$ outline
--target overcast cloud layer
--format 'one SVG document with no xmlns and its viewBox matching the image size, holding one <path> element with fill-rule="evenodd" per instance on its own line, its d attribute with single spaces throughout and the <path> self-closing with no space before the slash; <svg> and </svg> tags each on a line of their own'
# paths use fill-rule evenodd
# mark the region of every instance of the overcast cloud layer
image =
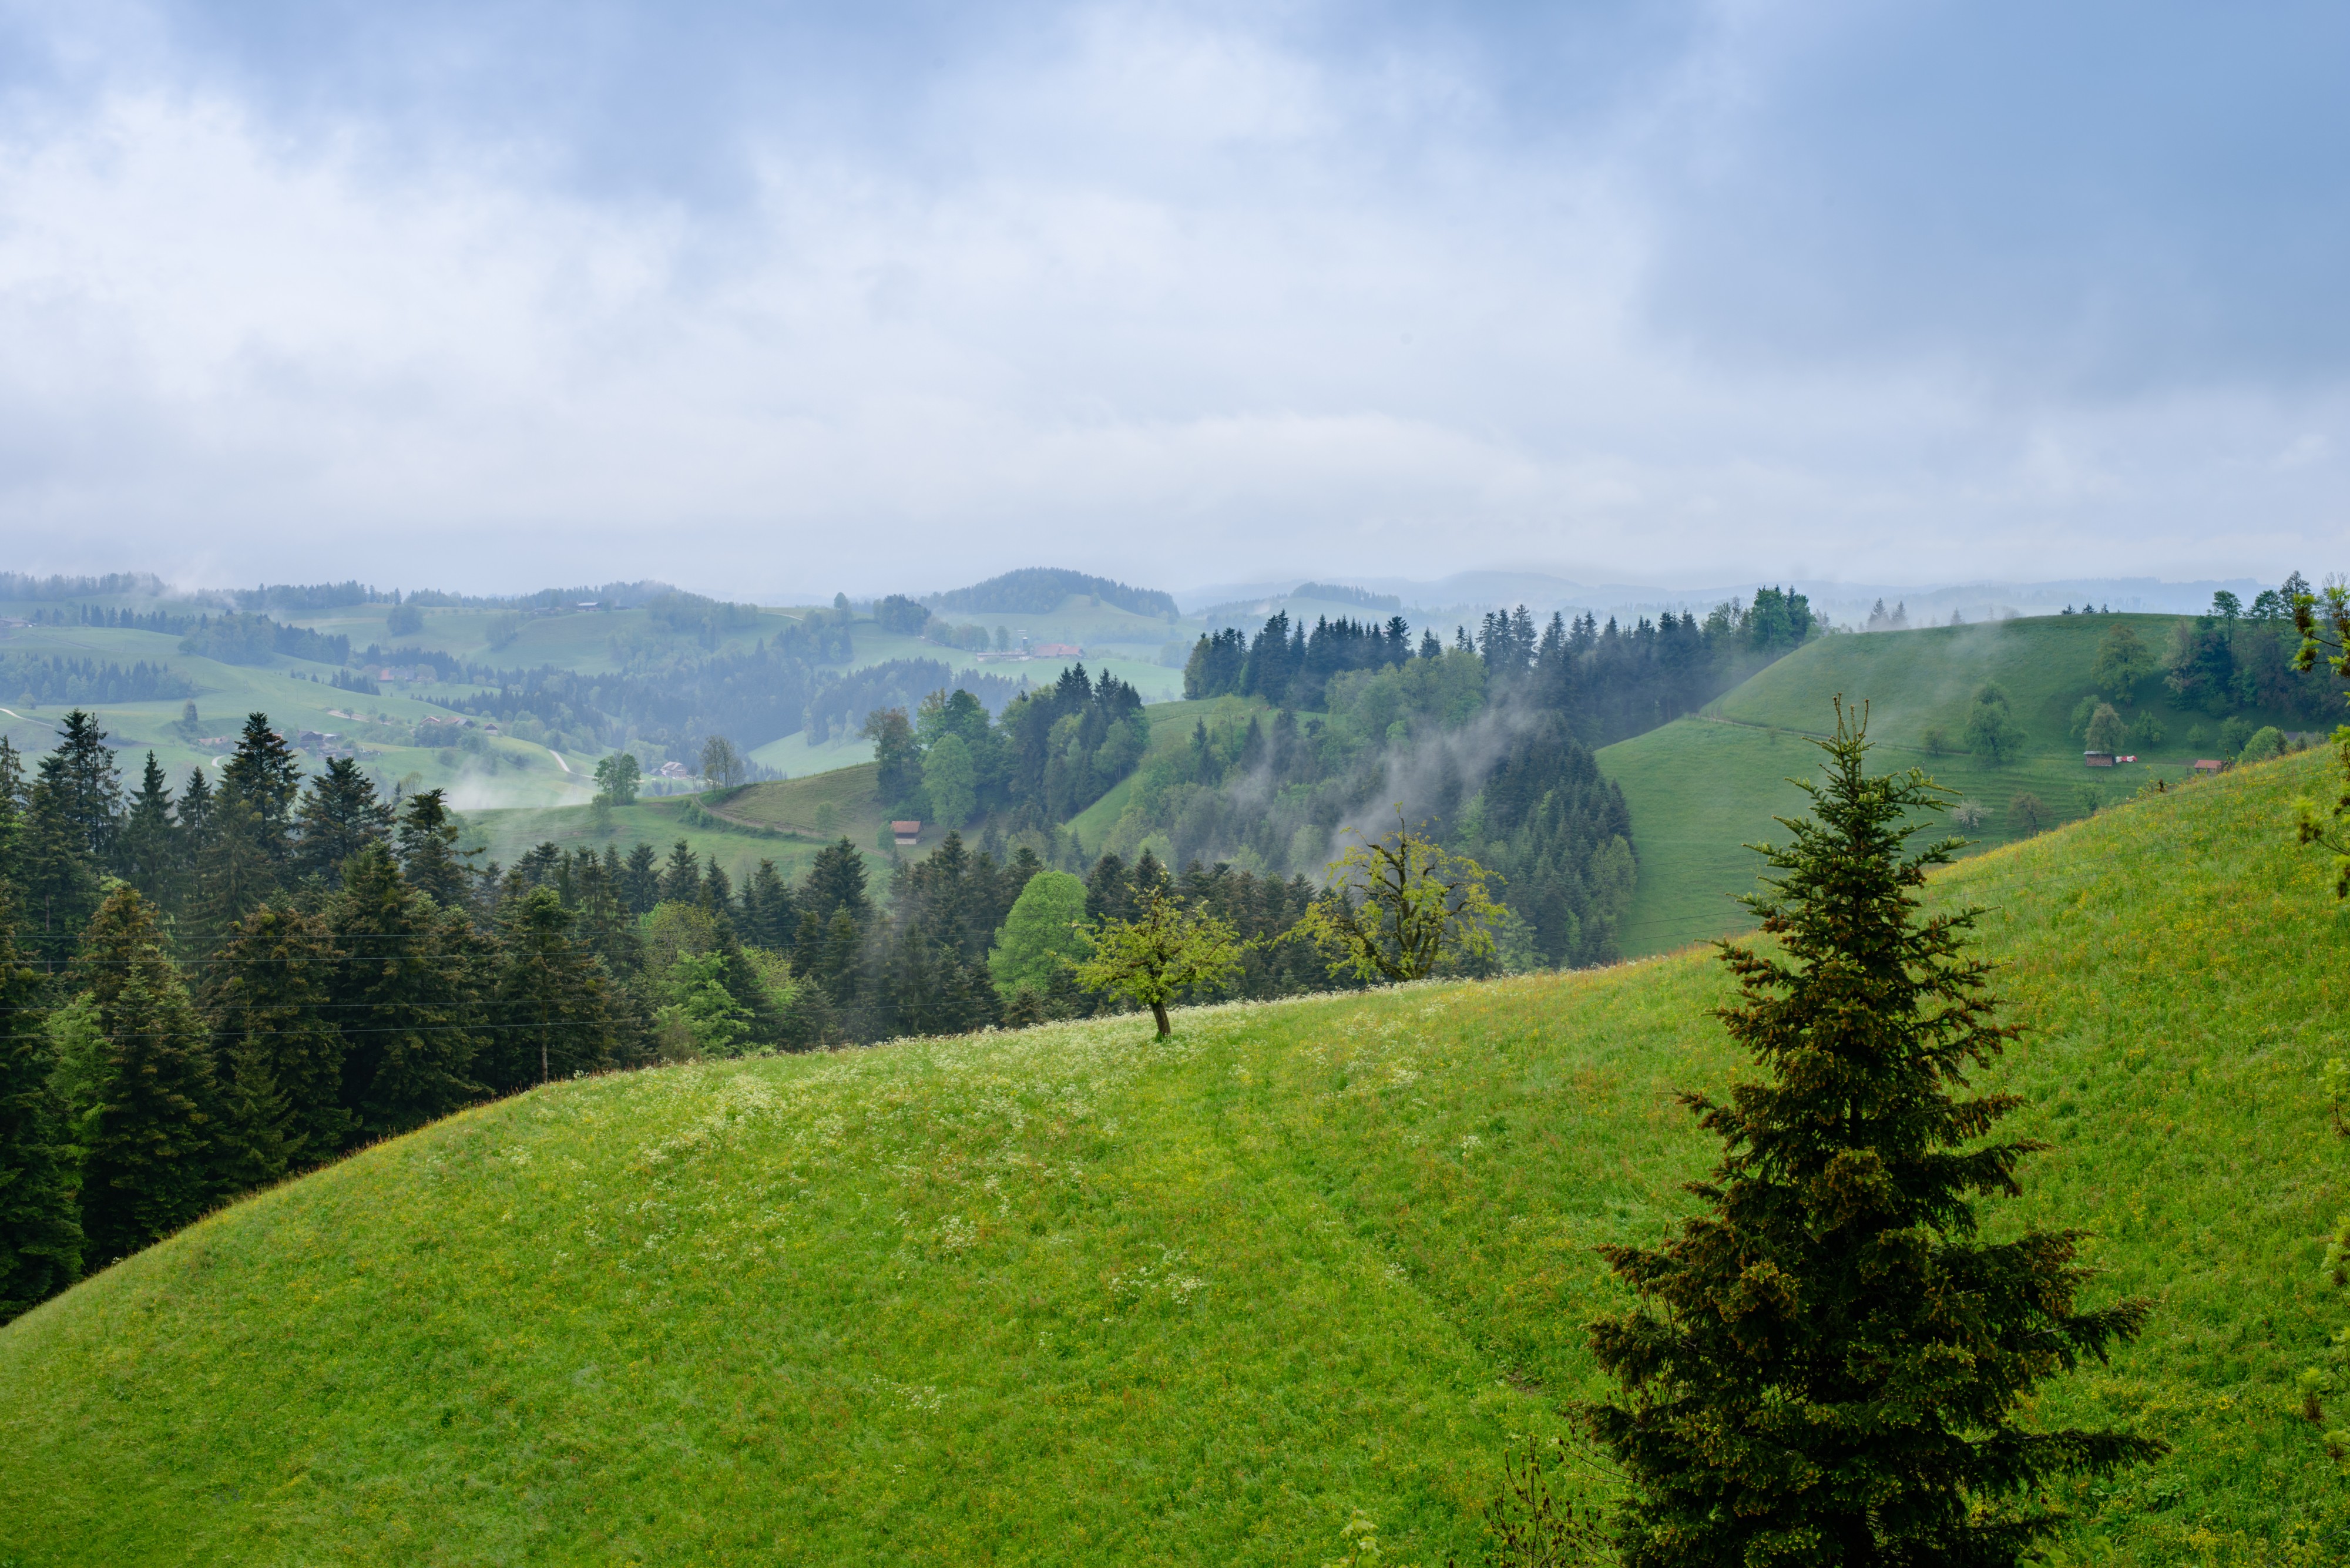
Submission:
<svg viewBox="0 0 2350 1568">
<path fill-rule="evenodd" d="M 2350 10 L 2339 5 L 1739 4 L 1497 7 L 601 3 L 0 4 L 0 525 L 17 569 L 155 568 L 203 582 L 341 576 L 506 589 L 648 574 L 734 596 L 941 587 L 1022 564 L 1070 565 L 1160 586 L 1297 575 L 1433 576 L 1471 566 L 1534 565 L 1590 580 L 1718 582 L 1792 573 L 1900 581 L 2114 574 L 2262 576 L 2343 566 L 2350 408 Z"/>
</svg>

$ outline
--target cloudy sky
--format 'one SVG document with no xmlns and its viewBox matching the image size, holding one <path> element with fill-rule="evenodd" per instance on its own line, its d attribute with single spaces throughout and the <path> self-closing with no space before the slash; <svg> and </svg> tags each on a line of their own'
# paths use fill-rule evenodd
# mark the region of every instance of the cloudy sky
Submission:
<svg viewBox="0 0 2350 1568">
<path fill-rule="evenodd" d="M 219 0 L 0 5 L 0 566 L 154 570 L 201 582 L 341 578 L 503 589 L 650 575 L 736 596 L 945 587 L 1020 564 L 1069 565 L 1156 585 L 1534 566 L 1585 579 L 1715 583 L 1789 573 L 1896 582 L 2109 575 L 2314 576 L 2350 560 L 2350 6 L 2321 5 L 1763 3 L 1492 5 L 649 3 L 596 0 Z"/>
</svg>

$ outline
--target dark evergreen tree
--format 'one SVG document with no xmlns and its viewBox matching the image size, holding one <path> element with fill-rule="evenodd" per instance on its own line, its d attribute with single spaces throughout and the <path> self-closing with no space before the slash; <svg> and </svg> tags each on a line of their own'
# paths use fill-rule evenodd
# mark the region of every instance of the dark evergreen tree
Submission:
<svg viewBox="0 0 2350 1568">
<path fill-rule="evenodd" d="M 633 846 L 627 858 L 619 884 L 618 892 L 622 903 L 631 913 L 639 915 L 649 912 L 660 900 L 660 872 L 656 852 L 650 844 L 639 842 Z"/>
<path fill-rule="evenodd" d="M 271 852 L 268 828 L 243 794 L 224 790 L 210 805 L 203 846 L 195 857 L 188 901 L 189 924 L 201 950 L 210 950 L 224 942 L 239 921 L 271 899 L 279 891 L 279 858 Z"/>
<path fill-rule="evenodd" d="M 68 713 L 57 745 L 38 764 L 38 777 L 50 792 L 57 818 L 71 832 L 82 853 L 95 865 L 110 867 L 122 819 L 120 774 L 94 716 L 78 709 Z"/>
<path fill-rule="evenodd" d="M 798 901 L 803 913 L 814 916 L 821 928 L 828 925 L 835 911 L 847 909 L 854 924 L 861 928 L 871 919 L 872 909 L 868 892 L 864 857 L 847 837 L 820 849 L 803 882 Z"/>
<path fill-rule="evenodd" d="M 85 1149 L 81 1197 L 86 1263 L 99 1267 L 138 1251 L 200 1217 L 214 1192 L 216 1088 L 211 1044 L 184 984 L 164 950 L 151 906 L 133 888 L 118 883 L 93 917 L 76 960 L 107 1053 L 105 1087 Z"/>
<path fill-rule="evenodd" d="M 1085 913 L 1088 921 L 1097 922 L 1106 919 L 1131 920 L 1136 911 L 1134 885 L 1122 860 L 1117 854 L 1105 854 L 1096 864 L 1087 878 Z"/>
<path fill-rule="evenodd" d="M 374 783 L 352 758 L 328 758 L 325 771 L 312 778 L 296 808 L 295 877 L 317 877 L 332 887 L 343 862 L 368 843 L 389 841 L 394 826 L 391 806 L 379 799 Z"/>
<path fill-rule="evenodd" d="M 697 857 L 685 840 L 680 838 L 673 846 L 660 880 L 659 896 L 660 901 L 691 904 L 700 904 L 702 892 L 702 874 Z"/>
<path fill-rule="evenodd" d="M 467 864 L 472 853 L 458 850 L 460 826 L 446 805 L 444 792 L 437 788 L 410 796 L 398 830 L 400 868 L 411 887 L 445 909 L 464 909 L 470 906 L 473 877 Z"/>
<path fill-rule="evenodd" d="M 73 1283 L 81 1272 L 84 1241 L 78 1213 L 78 1175 L 57 1099 L 48 1084 L 50 1066 L 41 1016 L 42 976 L 21 960 L 13 941 L 15 903 L 5 885 L 0 885 L 0 1324 Z M 0 866 L 10 861 L 18 824 L 14 800 L 0 789 Z"/>
<path fill-rule="evenodd" d="M 121 876 L 159 909 L 170 909 L 177 904 L 180 888 L 182 836 L 172 816 L 171 794 L 164 773 L 151 750 L 146 755 L 140 786 L 132 796 L 118 844 L 117 861 Z"/>
<path fill-rule="evenodd" d="M 293 814 L 302 778 L 297 756 L 280 735 L 272 729 L 266 713 L 252 712 L 244 724 L 235 751 L 223 768 L 223 793 L 242 799 L 260 826 L 259 842 L 265 846 L 274 859 L 282 862 L 291 854 Z"/>
<path fill-rule="evenodd" d="M 209 840 L 213 812 L 218 796 L 201 767 L 192 769 L 182 788 L 175 815 L 177 826 L 182 840 L 181 852 L 185 862 L 192 863 Z"/>
<path fill-rule="evenodd" d="M 731 915 L 733 904 L 733 895 L 731 880 L 714 859 L 708 863 L 698 897 L 702 907 L 722 916 Z"/>
<path fill-rule="evenodd" d="M 583 854 L 574 872 L 578 938 L 617 980 L 624 983 L 638 976 L 643 966 L 642 946 L 637 924 L 618 893 L 617 859 L 608 849 L 606 860 L 599 864 Z"/>
<path fill-rule="evenodd" d="M 16 921 L 23 918 L 27 893 L 26 874 L 27 793 L 21 755 L 5 735 L 0 733 L 0 899 L 5 899 L 12 936 Z"/>
<path fill-rule="evenodd" d="M 1903 857 L 1912 813 L 1940 808 L 1942 793 L 1918 774 L 1868 775 L 1864 726 L 1840 709 L 1823 782 L 1806 783 L 1818 819 L 1787 820 L 1793 841 L 1767 853 L 1777 876 L 1752 901 L 1773 949 L 1721 944 L 1742 996 L 1720 1014 L 1768 1076 L 1733 1088 L 1729 1102 L 1683 1096 L 1727 1149 L 1711 1179 L 1690 1187 L 1708 1208 L 1661 1247 L 1607 1249 L 1612 1269 L 1650 1304 L 1594 1324 L 1592 1347 L 1628 1397 L 1590 1408 L 1592 1425 L 1635 1490 L 1622 1543 L 1630 1568 L 2006 1566 L 2022 1560 L 2056 1519 L 2039 1493 L 2052 1477 L 2109 1471 L 2162 1452 L 2163 1444 L 2112 1431 L 2028 1431 L 2017 1416 L 2038 1383 L 2135 1334 L 2149 1310 L 2143 1301 L 2078 1311 L 2077 1232 L 2029 1231 L 2000 1244 L 1979 1241 L 1974 1198 L 2019 1191 L 2014 1169 L 2034 1143 L 1983 1141 L 2017 1096 L 1968 1094 L 1968 1073 L 1995 1061 L 2016 1029 L 1995 1023 L 1988 963 L 1964 955 L 1973 909 L 1919 918 L 1915 891 L 1959 840 Z"/>
<path fill-rule="evenodd" d="M 743 893 L 737 924 L 743 939 L 753 946 L 785 952 L 790 950 L 796 923 L 796 910 L 792 890 L 771 859 L 763 858 Z"/>
<path fill-rule="evenodd" d="M 574 918 L 551 888 L 531 889 L 502 913 L 503 942 L 492 991 L 491 1033 L 479 1065 L 480 1076 L 493 1091 L 504 1093 L 580 1073 L 604 1071 L 621 1063 L 622 1054 L 616 1032 L 611 983 L 601 964 L 573 938 Z"/>
<path fill-rule="evenodd" d="M 22 892 L 18 929 L 24 949 L 52 971 L 64 965 L 99 905 L 101 867 L 89 848 L 88 825 L 76 818 L 71 781 L 52 766 L 53 758 L 44 758 L 26 795 L 12 879 Z"/>
<path fill-rule="evenodd" d="M 219 1083 L 213 1155 L 216 1185 L 223 1197 L 230 1197 L 265 1188 L 283 1179 L 293 1167 L 288 1131 L 290 1102 L 273 1074 L 274 1049 L 267 1038 L 245 1032 L 231 1039 L 227 1052 L 214 1054 Z"/>
<path fill-rule="evenodd" d="M 824 990 L 835 1009 L 846 1009 L 856 1000 L 861 933 L 847 906 L 836 908 L 829 920 L 822 923 L 812 909 L 805 915 L 797 950 L 809 960 L 805 971 L 807 979 Z"/>
<path fill-rule="evenodd" d="M 344 1043 L 329 1009 L 338 952 L 323 919 L 289 909 L 265 906 L 235 926 L 211 967 L 203 998 L 225 1084 L 224 1139 L 244 1139 L 246 1152 L 234 1161 L 244 1186 L 254 1186 L 330 1160 L 348 1145 L 354 1118 L 342 1102 Z"/>
<path fill-rule="evenodd" d="M 464 914 L 407 885 L 384 846 L 370 844 L 346 864 L 342 888 L 326 904 L 326 918 L 337 947 L 328 1006 L 345 1036 L 342 1101 L 364 1135 L 402 1132 L 452 1111 L 484 1093 L 471 1071 L 480 1045 L 480 971 L 486 953 Z M 442 844 L 437 827 L 427 826 L 430 844 Z"/>
</svg>

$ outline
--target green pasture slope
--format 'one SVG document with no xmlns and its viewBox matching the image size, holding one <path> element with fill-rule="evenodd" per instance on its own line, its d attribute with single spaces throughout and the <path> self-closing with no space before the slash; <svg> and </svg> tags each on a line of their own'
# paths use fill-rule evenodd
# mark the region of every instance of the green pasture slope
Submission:
<svg viewBox="0 0 2350 1568">
<path fill-rule="evenodd" d="M 2187 739 L 2196 727 L 2216 733 L 2218 719 L 2172 706 L 2158 678 L 2145 682 L 2128 717 L 2152 711 L 2168 732 L 2162 744 L 2139 749 L 2141 763 L 2111 770 L 2087 770 L 2069 729 L 2074 706 L 2088 690 L 2096 644 L 2113 623 L 2126 622 L 2157 652 L 2178 617 L 2137 615 L 2035 618 L 1964 627 L 1822 638 L 1780 660 L 1710 705 L 1705 711 L 1599 751 L 1600 768 L 1625 789 L 1642 867 L 1624 949 L 1636 956 L 1658 952 L 1752 925 L 1732 897 L 1752 888 L 1753 858 L 1741 846 L 1783 836 L 1773 818 L 1800 809 L 1804 798 L 1785 780 L 1813 774 L 1819 755 L 1804 739 L 1833 729 L 1833 701 L 1866 701 L 1880 763 L 1915 765 L 1990 811 L 1986 822 L 1966 836 L 1986 847 L 2029 836 L 2008 809 L 2017 793 L 2033 794 L 2058 821 L 2072 821 L 2134 793 L 2158 776 L 2177 784 L 2196 757 L 2216 754 Z M 1939 724 L 1957 744 L 1975 691 L 1987 680 L 2001 684 L 2026 736 L 2025 754 L 2002 765 L 1925 750 L 1925 731 Z M 2251 722 L 2292 730 L 2309 726 L 2287 715 L 2247 713 Z"/>
<path fill-rule="evenodd" d="M 1581 1324 L 1620 1299 L 1590 1249 L 1662 1234 L 1711 1151 L 1669 1092 L 1722 1086 L 1738 1069 L 1708 1012 L 1727 992 L 1718 964 L 1690 953 L 1602 971 L 1188 1012 L 1166 1046 L 1134 1019 L 572 1082 L 467 1113 L 222 1212 L 0 1330 L 0 1557 L 26 1563 L 1322 1563 L 1356 1509 L 1378 1521 L 1387 1562 L 1475 1559 L 1470 1511 L 1492 1490 L 1510 1434 L 1555 1429 L 1562 1402 L 1595 1390 Z M 2350 1194 L 2350 1147 L 2330 1131 L 2317 1083 L 2350 997 L 2325 865 L 2289 845 L 2289 800 L 2323 781 L 2323 759 L 2303 754 L 1986 853 L 1936 878 L 1932 898 L 1987 904 L 1982 933 L 2025 1039 L 1996 1078 L 2027 1101 L 2009 1127 L 2054 1146 L 2028 1163 L 2025 1197 L 1989 1207 L 1991 1234 L 2031 1221 L 2094 1230 L 2095 1299 L 2142 1293 L 2158 1305 L 2141 1341 L 2045 1393 L 2033 1415 L 2047 1425 L 2124 1421 L 2176 1445 L 2163 1463 L 2063 1494 L 2078 1519 L 2058 1563 L 2308 1564 L 2350 1560 L 2350 1490 L 2291 1388 L 2350 1304 L 2317 1279 L 2323 1232 Z"/>
<path fill-rule="evenodd" d="M 461 808 L 481 804 L 551 805 L 585 802 L 592 793 L 593 754 L 555 753 L 541 745 L 504 736 L 485 742 L 500 763 L 492 774 L 456 751 L 369 739 L 366 715 L 382 712 L 404 727 L 449 712 L 410 695 L 365 696 L 331 686 L 332 667 L 276 655 L 263 666 L 233 665 L 179 652 L 177 637 L 132 629 L 42 626 L 0 629 L 0 652 L 131 664 L 140 661 L 167 665 L 193 684 L 200 723 L 193 737 L 180 731 L 184 698 L 139 702 L 78 704 L 92 711 L 118 747 L 124 777 L 135 787 L 146 750 L 153 750 L 177 789 L 191 767 L 212 767 L 230 748 L 196 744 L 197 741 L 234 739 L 250 711 L 264 711 L 288 737 L 306 728 L 359 738 L 369 769 L 393 782 L 413 777 L 419 789 L 446 786 Z M 16 693 L 0 691 L 0 732 L 28 756 L 50 750 L 70 703 L 27 706 Z M 473 690 L 433 687 L 436 691 Z"/>
</svg>

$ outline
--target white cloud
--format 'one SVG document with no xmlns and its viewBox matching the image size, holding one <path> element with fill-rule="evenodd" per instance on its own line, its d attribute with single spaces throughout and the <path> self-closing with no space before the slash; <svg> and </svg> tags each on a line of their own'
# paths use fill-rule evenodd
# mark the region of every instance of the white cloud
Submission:
<svg viewBox="0 0 2350 1568">
<path fill-rule="evenodd" d="M 939 587 L 1019 564 L 1062 562 L 1163 584 L 1282 572 L 1430 573 L 1508 559 L 1610 577 L 1714 582 L 1810 564 L 1878 577 L 2318 567 L 2342 521 L 2332 445 L 2346 410 L 2332 386 L 2167 388 L 2095 400 L 2022 388 L 1958 354 L 1726 360 L 1654 308 L 1659 199 L 1641 171 L 1662 116 L 1716 114 L 1761 90 L 1719 57 L 1666 83 L 1640 125 L 1510 140 L 1456 57 L 1380 53 L 1340 66 L 1243 25 L 1103 8 L 940 78 L 904 108 L 909 152 L 745 123 L 742 199 L 716 205 L 641 186 L 619 195 L 546 180 L 537 149 L 509 140 L 406 151 L 364 116 L 296 133 L 219 84 L 127 82 L 13 130 L 0 148 L 0 494 L 18 567 L 174 567 L 246 579 L 341 576 L 517 587 L 650 573 L 729 593 Z"/>
</svg>

